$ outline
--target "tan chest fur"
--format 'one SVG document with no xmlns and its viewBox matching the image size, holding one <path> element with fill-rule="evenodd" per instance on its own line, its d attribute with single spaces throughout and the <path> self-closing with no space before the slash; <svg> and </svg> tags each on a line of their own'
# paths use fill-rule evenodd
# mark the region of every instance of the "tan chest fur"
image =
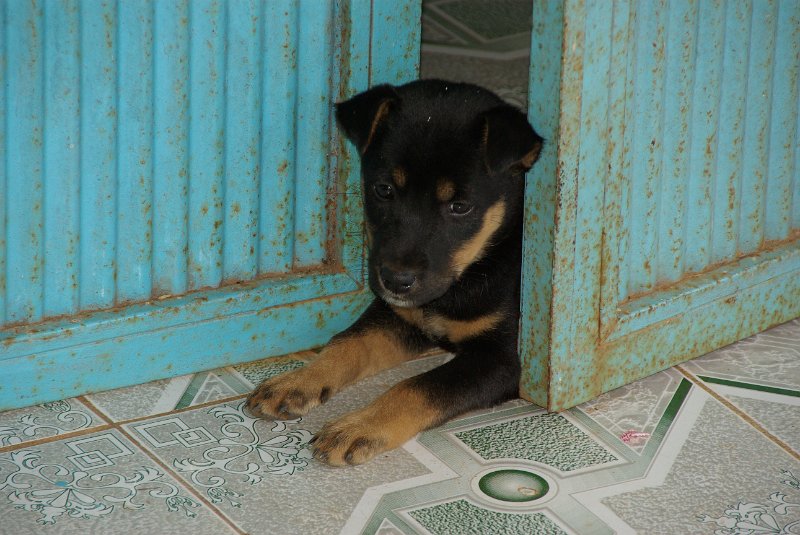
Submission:
<svg viewBox="0 0 800 535">
<path fill-rule="evenodd" d="M 395 313 L 404 320 L 417 327 L 430 336 L 436 338 L 445 338 L 451 342 L 456 343 L 475 337 L 495 327 L 502 319 L 502 314 L 498 312 L 490 313 L 471 320 L 455 320 L 433 313 L 425 313 L 421 308 L 408 308 L 392 307 Z"/>
</svg>

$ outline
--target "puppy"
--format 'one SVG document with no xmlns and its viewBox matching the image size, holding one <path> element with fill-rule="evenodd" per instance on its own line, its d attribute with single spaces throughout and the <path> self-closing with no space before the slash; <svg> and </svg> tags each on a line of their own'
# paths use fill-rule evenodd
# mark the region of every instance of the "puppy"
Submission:
<svg viewBox="0 0 800 535">
<path fill-rule="evenodd" d="M 368 406 L 325 425 L 312 440 L 315 457 L 334 466 L 363 463 L 379 453 L 398 447 L 420 432 L 470 410 L 488 407 L 517 396 L 521 365 L 517 353 L 524 176 L 538 158 L 543 142 L 522 113 L 489 91 L 473 85 L 425 79 L 397 87 L 382 84 L 337 105 L 336 116 L 340 128 L 360 153 L 367 239 L 369 284 L 376 298 L 353 326 L 333 337 L 315 361 L 296 371 L 264 381 L 250 396 L 246 405 L 257 416 L 285 419 L 303 415 L 351 383 L 414 358 L 437 346 L 455 354 L 454 358 L 439 367 L 399 383 Z"/>
</svg>

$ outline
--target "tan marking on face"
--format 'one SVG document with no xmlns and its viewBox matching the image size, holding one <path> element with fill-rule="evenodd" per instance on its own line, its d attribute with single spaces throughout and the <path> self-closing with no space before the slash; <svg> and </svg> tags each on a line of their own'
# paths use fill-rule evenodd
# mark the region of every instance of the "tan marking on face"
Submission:
<svg viewBox="0 0 800 535">
<path fill-rule="evenodd" d="M 440 179 L 437 184 L 436 194 L 437 198 L 440 202 L 446 202 L 452 199 L 455 193 L 455 187 L 453 183 L 449 180 L 445 179 Z"/>
<path fill-rule="evenodd" d="M 366 141 L 363 148 L 362 147 L 361 153 L 364 154 L 372 141 L 373 137 L 378 126 L 388 113 L 389 109 L 389 102 L 388 100 L 381 103 L 376 113 L 374 118 Z"/>
<path fill-rule="evenodd" d="M 398 167 L 394 169 L 392 173 L 393 179 L 396 185 L 401 188 L 405 186 L 406 182 L 406 175 L 403 169 Z"/>
<path fill-rule="evenodd" d="M 499 312 L 494 312 L 472 320 L 457 320 L 451 319 L 438 315 L 430 315 L 425 318 L 425 331 L 435 335 L 435 336 L 447 338 L 451 342 L 456 343 L 476 337 L 484 333 L 489 331 L 498 325 L 504 316 Z"/>
<path fill-rule="evenodd" d="M 368 248 L 371 247 L 373 240 L 373 235 L 371 225 L 368 223 L 366 223 L 365 226 L 366 239 L 366 243 Z"/>
<path fill-rule="evenodd" d="M 542 146 L 542 142 L 537 142 L 534 146 L 529 153 L 528 153 L 521 159 L 521 163 L 526 170 L 531 168 L 538 159 Z"/>
<path fill-rule="evenodd" d="M 317 435 L 317 439 L 314 444 L 315 456 L 332 465 L 337 466 L 360 464 L 367 461 L 379 453 L 399 447 L 420 432 L 438 424 L 443 414 L 439 408 L 432 406 L 426 395 L 406 380 L 391 389 L 365 408 L 353 412 L 325 426 Z"/>
<path fill-rule="evenodd" d="M 465 242 L 454 254 L 451 261 L 451 268 L 458 278 L 467 267 L 481 258 L 492 237 L 502 224 L 505 213 L 505 202 L 500 200 L 489 208 L 484 215 L 482 226 L 476 235 Z"/>
</svg>

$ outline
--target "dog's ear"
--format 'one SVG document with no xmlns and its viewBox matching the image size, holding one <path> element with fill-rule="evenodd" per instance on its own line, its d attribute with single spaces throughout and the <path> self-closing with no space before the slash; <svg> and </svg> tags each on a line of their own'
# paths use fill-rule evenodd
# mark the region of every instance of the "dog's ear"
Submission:
<svg viewBox="0 0 800 535">
<path fill-rule="evenodd" d="M 502 104 L 479 115 L 477 126 L 481 146 L 487 167 L 491 173 L 495 174 L 510 171 L 514 174 L 523 173 L 530 169 L 538 159 L 543 145 L 543 140 L 534 130 L 523 113 L 512 106 Z"/>
<path fill-rule="evenodd" d="M 360 153 L 364 154 L 393 106 L 399 102 L 399 98 L 393 86 L 384 84 L 372 88 L 336 105 L 336 119 L 345 135 L 358 149 Z"/>
</svg>

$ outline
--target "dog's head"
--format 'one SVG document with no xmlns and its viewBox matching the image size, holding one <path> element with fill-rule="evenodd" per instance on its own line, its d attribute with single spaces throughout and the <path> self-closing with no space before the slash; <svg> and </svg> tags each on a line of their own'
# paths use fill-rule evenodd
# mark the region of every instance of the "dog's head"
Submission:
<svg viewBox="0 0 800 535">
<path fill-rule="evenodd" d="M 491 92 L 473 85 L 424 80 L 397 87 L 380 85 L 337 105 L 336 117 L 345 135 L 357 148 L 361 157 L 369 258 L 369 279 L 372 290 L 390 304 L 402 307 L 420 306 L 443 295 L 472 264 L 480 260 L 520 216 L 524 174 L 538 158 L 542 141 L 519 110 L 505 103 Z"/>
</svg>

